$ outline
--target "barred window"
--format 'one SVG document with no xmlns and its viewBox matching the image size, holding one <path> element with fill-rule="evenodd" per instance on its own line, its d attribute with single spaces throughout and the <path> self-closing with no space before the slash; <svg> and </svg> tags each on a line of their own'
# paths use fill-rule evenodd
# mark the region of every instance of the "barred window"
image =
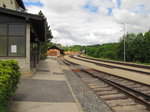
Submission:
<svg viewBox="0 0 150 112">
<path fill-rule="evenodd" d="M 25 56 L 25 44 L 26 46 L 25 42 L 26 44 L 25 33 L 25 25 L 21 24 L 0 24 L 0 56 L 9 56 L 7 57 L 11 56 L 9 57 L 14 56 L 18 56 L 20 57 Z"/>
</svg>

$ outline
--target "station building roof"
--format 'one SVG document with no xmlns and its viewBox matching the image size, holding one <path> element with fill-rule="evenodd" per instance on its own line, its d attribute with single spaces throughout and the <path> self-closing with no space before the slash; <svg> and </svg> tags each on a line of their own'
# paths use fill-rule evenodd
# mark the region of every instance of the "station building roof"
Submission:
<svg viewBox="0 0 150 112">
<path fill-rule="evenodd" d="M 28 23 L 32 24 L 33 27 L 37 34 L 39 39 L 41 42 L 45 42 L 46 40 L 46 21 L 45 17 L 38 15 L 28 13 L 19 11 L 12 10 L 3 8 L 0 7 L 0 15 L 3 14 L 3 15 L 7 15 L 11 16 L 15 18 L 19 18 L 23 19 Z"/>
<path fill-rule="evenodd" d="M 51 46 L 48 50 L 52 49 L 56 49 L 60 51 L 66 51 L 64 49 L 60 48 L 56 45 Z"/>
</svg>

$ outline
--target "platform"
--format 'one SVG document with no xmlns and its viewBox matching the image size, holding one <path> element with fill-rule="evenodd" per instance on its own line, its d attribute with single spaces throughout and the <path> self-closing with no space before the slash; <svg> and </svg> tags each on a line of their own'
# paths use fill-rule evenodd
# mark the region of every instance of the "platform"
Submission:
<svg viewBox="0 0 150 112">
<path fill-rule="evenodd" d="M 95 64 L 83 61 L 74 59 L 69 57 L 70 56 L 65 56 L 65 60 L 66 58 L 67 60 L 81 65 L 91 68 L 105 72 L 110 74 L 122 77 L 133 80 L 139 82 L 149 85 L 150 85 L 150 81 L 149 78 L 150 80 L 150 75 L 147 75 L 139 73 L 129 71 L 115 68 L 111 69 L 113 68 L 108 68 L 96 65 Z"/>
<path fill-rule="evenodd" d="M 73 92 L 72 91 L 70 86 L 65 77 L 64 73 L 56 60 L 47 59 L 46 61 L 41 62 L 39 67 L 35 74 L 32 78 L 22 78 L 20 82 L 19 87 L 17 90 L 15 97 L 14 95 L 14 100 L 9 110 L 9 112 L 83 112 L 81 107 Z"/>
</svg>

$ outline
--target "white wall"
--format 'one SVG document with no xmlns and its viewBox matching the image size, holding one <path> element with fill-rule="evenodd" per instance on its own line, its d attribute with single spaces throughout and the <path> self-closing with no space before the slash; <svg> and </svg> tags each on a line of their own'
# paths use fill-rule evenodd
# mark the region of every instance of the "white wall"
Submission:
<svg viewBox="0 0 150 112">
<path fill-rule="evenodd" d="M 19 11 L 19 6 L 16 1 L 17 0 L 0 0 L 0 7 L 3 7 L 3 4 L 5 4 L 7 9 L 10 9 Z M 11 3 L 11 1 L 12 1 L 12 2 Z"/>
</svg>

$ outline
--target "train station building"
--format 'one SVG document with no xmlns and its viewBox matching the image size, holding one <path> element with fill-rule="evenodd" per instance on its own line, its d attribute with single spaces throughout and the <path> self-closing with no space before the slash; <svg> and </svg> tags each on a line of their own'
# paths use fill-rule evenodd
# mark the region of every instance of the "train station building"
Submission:
<svg viewBox="0 0 150 112">
<path fill-rule="evenodd" d="M 46 41 L 46 21 L 44 17 L 43 16 L 35 15 L 24 12 L 25 10 L 22 0 L 14 0 L 17 1 L 13 4 L 9 5 L 9 3 L 4 0 L 1 0 L 5 2 L 0 2 L 0 48 L 0 60 L 11 60 L 9 59 L 17 60 L 19 64 L 21 71 L 31 71 L 32 68 L 35 68 L 40 60 L 40 43 Z"/>
</svg>

